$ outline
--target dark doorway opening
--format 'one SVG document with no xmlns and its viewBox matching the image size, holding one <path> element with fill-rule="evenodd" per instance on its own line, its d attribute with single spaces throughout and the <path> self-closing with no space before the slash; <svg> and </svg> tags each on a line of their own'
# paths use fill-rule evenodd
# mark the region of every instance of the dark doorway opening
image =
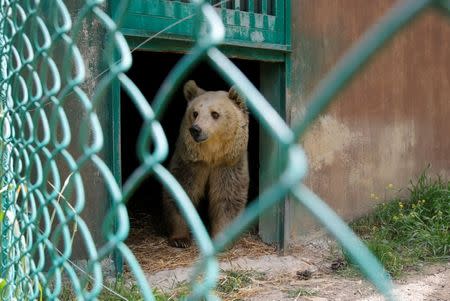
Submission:
<svg viewBox="0 0 450 301">
<path fill-rule="evenodd" d="M 133 65 L 127 74 L 139 88 L 146 98 L 151 102 L 165 78 L 182 56 L 181 54 L 137 51 L 133 53 Z M 130 199 L 127 205 L 130 216 L 132 228 L 141 227 L 143 223 L 156 234 L 165 235 L 165 224 L 163 219 L 162 202 L 162 187 L 160 183 L 150 176 L 138 189 Z M 136 153 L 136 144 L 139 132 L 142 125 L 142 119 L 133 103 L 122 89 L 121 94 L 121 153 L 122 177 L 124 182 L 139 165 Z M 186 102 L 183 95 L 181 85 L 177 89 L 161 120 L 162 126 L 166 134 L 169 144 L 169 156 L 163 164 L 167 166 L 174 149 L 175 142 L 178 136 L 179 128 L 186 106 Z M 250 177 L 249 195 L 248 200 L 253 200 L 259 193 L 259 125 L 250 113 L 250 131 L 248 152 Z M 206 90 L 229 90 L 229 85 L 206 63 L 200 63 L 190 74 L 187 78 L 195 80 L 200 87 Z M 260 62 L 245 60 L 232 60 L 258 89 L 260 84 Z"/>
</svg>

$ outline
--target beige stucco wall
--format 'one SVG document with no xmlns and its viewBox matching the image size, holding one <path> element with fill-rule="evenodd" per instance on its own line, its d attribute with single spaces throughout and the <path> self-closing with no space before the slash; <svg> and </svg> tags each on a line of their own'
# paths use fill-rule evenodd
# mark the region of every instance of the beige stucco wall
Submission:
<svg viewBox="0 0 450 301">
<path fill-rule="evenodd" d="M 379 196 L 378 202 L 383 200 L 386 186 L 391 183 L 396 187 L 404 187 L 430 163 L 432 172 L 450 176 L 450 25 L 447 18 L 431 10 L 418 18 L 375 57 L 362 73 L 340 94 L 332 105 L 309 130 L 302 142 L 309 156 L 310 172 L 305 183 L 316 192 L 342 216 L 348 219 L 366 213 L 377 201 L 370 197 L 373 192 Z M 381 16 L 387 11 L 394 1 L 327 0 L 292 0 L 292 7 L 292 87 L 288 107 L 288 117 L 291 121 L 299 118 L 304 111 L 308 95 L 344 52 Z M 315 225 L 301 207 L 291 203 L 289 232 L 293 239 L 298 238 L 314 229 Z"/>
</svg>

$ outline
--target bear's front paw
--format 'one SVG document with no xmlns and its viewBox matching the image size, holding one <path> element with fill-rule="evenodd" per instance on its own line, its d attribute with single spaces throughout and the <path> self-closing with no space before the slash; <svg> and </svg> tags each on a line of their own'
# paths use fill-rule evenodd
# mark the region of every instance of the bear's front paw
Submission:
<svg viewBox="0 0 450 301">
<path fill-rule="evenodd" d="M 181 237 L 183 238 L 169 238 L 169 240 L 168 241 L 170 246 L 180 248 L 188 248 L 191 244 L 191 238 Z"/>
</svg>

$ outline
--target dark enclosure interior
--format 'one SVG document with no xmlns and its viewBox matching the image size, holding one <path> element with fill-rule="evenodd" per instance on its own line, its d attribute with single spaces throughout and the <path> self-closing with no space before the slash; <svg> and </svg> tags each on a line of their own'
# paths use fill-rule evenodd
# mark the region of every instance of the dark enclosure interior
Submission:
<svg viewBox="0 0 450 301">
<path fill-rule="evenodd" d="M 127 74 L 139 88 L 151 103 L 159 87 L 182 55 L 178 54 L 137 51 L 133 53 L 133 65 Z M 128 208 L 132 224 L 138 220 L 140 225 L 145 218 L 151 224 L 156 233 L 164 234 L 164 228 L 161 199 L 162 195 L 162 188 L 160 183 L 150 176 L 140 187 L 128 202 Z M 142 124 L 142 120 L 134 105 L 126 93 L 122 89 L 121 94 L 121 151 L 122 177 L 124 182 L 139 165 L 136 153 L 136 142 Z M 169 142 L 169 156 L 163 164 L 167 166 L 174 149 L 175 142 L 178 134 L 180 123 L 186 107 L 186 102 L 184 98 L 181 85 L 175 93 L 162 118 L 161 123 Z M 250 177 L 249 200 L 253 200 L 258 195 L 259 179 L 259 125 L 250 113 L 250 129 L 248 153 Z M 198 65 L 186 78 L 195 80 L 200 88 L 207 90 L 228 90 L 230 86 L 205 62 Z M 232 60 L 257 88 L 259 88 L 260 65 L 258 61 L 240 60 Z"/>
</svg>

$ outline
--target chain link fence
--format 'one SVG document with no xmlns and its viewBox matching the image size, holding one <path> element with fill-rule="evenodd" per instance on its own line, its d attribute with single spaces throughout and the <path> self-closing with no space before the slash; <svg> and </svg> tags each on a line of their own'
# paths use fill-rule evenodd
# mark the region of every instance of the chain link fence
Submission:
<svg viewBox="0 0 450 301">
<path fill-rule="evenodd" d="M 196 22 L 203 23 L 207 30 L 196 34 L 196 45 L 178 63 L 164 81 L 151 105 L 125 73 L 131 66 L 131 52 L 119 29 L 121 17 L 128 5 L 122 0 L 113 18 L 104 11 L 105 4 L 99 0 L 86 0 L 74 19 L 66 8 L 70 1 L 58 0 L 0 0 L 0 99 L 1 133 L 0 137 L 1 169 L 1 249 L 0 288 L 2 300 L 60 300 L 64 286 L 68 284 L 80 300 L 96 300 L 104 287 L 105 272 L 101 262 L 113 257 L 125 260 L 144 300 L 155 300 L 152 290 L 136 259 L 124 242 L 130 230 L 126 202 L 147 176 L 155 176 L 172 196 L 189 226 L 200 251 L 200 258 L 193 277 L 190 300 L 217 300 L 214 291 L 219 274 L 217 254 L 229 245 L 265 211 L 288 195 L 303 205 L 335 236 L 367 277 L 388 299 L 392 299 L 390 278 L 375 258 L 342 220 L 318 197 L 301 183 L 307 172 L 307 161 L 304 151 L 297 143 L 309 125 L 385 42 L 427 7 L 432 5 L 448 12 L 450 7 L 449 1 L 406 0 L 397 3 L 341 60 L 312 94 L 305 116 L 289 127 L 252 84 L 217 47 L 224 39 L 224 27 L 214 8 L 208 2 L 196 0 Z M 159 121 L 175 90 L 186 79 L 189 72 L 200 60 L 205 60 L 246 98 L 250 110 L 264 128 L 281 147 L 283 168 L 276 183 L 267 189 L 213 242 L 189 198 L 176 180 L 161 163 L 167 158 L 168 142 Z M 130 96 L 143 121 L 136 149 L 140 164 L 121 188 L 100 154 L 105 143 L 100 119 L 96 112 L 114 81 Z M 95 241 L 82 215 L 87 203 L 85 188 L 86 177 L 82 170 L 89 164 L 103 179 L 111 203 L 102 226 L 104 242 Z M 105 38 L 103 55 L 107 68 L 97 76 L 94 89 L 87 89 L 85 85 L 89 78 L 77 43 L 85 21 L 100 23 Z M 87 260 L 82 270 L 70 260 L 77 235 L 82 238 Z M 84 110 L 78 128 L 74 132 L 68 113 L 69 100 Z"/>
</svg>

